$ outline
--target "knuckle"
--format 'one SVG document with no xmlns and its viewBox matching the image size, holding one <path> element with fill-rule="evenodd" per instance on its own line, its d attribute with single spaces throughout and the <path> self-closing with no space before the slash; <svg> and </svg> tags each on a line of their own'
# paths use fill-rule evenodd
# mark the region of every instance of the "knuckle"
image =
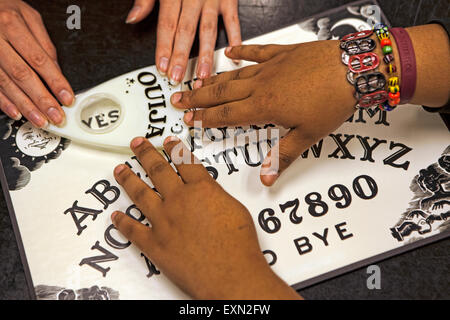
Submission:
<svg viewBox="0 0 450 320">
<path fill-rule="evenodd" d="M 31 57 L 31 64 L 36 67 L 41 67 L 46 64 L 47 60 L 48 62 L 48 57 L 45 53 L 41 52 L 40 52 L 33 54 Z"/>
<path fill-rule="evenodd" d="M 181 103 L 184 105 L 191 105 L 194 100 L 195 102 L 195 100 L 197 93 L 194 91 L 188 91 L 190 92 L 185 92 L 182 94 Z"/>
<path fill-rule="evenodd" d="M 219 109 L 217 116 L 219 119 L 228 119 L 230 115 L 231 111 L 231 107 L 227 105 L 226 105 Z"/>
<path fill-rule="evenodd" d="M 29 79 L 31 75 L 31 71 L 27 66 L 23 65 L 18 65 L 12 70 L 11 75 L 14 80 L 19 81 L 21 82 Z"/>
<path fill-rule="evenodd" d="M 162 172 L 166 167 L 166 162 L 162 160 L 157 160 L 149 166 L 148 171 L 149 176 L 153 176 L 158 174 Z"/>
<path fill-rule="evenodd" d="M 135 198 L 137 203 L 144 203 L 147 197 L 147 190 L 144 188 L 139 188 L 135 193 Z"/>
<path fill-rule="evenodd" d="M 217 84 L 213 90 L 213 94 L 214 98 L 221 98 L 222 96 L 225 92 L 228 86 L 226 82 L 222 82 L 222 83 Z"/>
<path fill-rule="evenodd" d="M 209 33 L 211 33 L 215 31 L 216 29 L 216 23 L 212 21 L 208 20 L 209 21 L 203 22 L 201 27 L 202 31 Z"/>
<path fill-rule="evenodd" d="M 144 147 L 143 145 L 137 152 L 138 153 L 138 157 L 141 161 L 142 162 L 144 160 L 149 160 L 155 155 L 154 152 L 155 152 L 154 147 L 147 143 L 144 143 Z"/>
<path fill-rule="evenodd" d="M 54 107 L 58 106 L 57 105 L 53 99 L 48 96 L 42 96 L 38 98 L 38 102 L 40 106 L 46 107 L 50 107 L 50 106 Z"/>
<path fill-rule="evenodd" d="M 295 160 L 292 154 L 287 150 L 286 149 L 280 148 L 279 153 L 279 160 L 282 165 L 282 169 L 286 167 Z"/>
<path fill-rule="evenodd" d="M 193 24 L 187 23 L 184 23 L 180 24 L 177 31 L 178 35 L 183 36 L 189 35 L 189 36 L 194 34 L 195 32 L 195 27 Z"/>
<path fill-rule="evenodd" d="M 9 77 L 5 74 L 6 73 L 0 72 L 0 88 L 3 89 L 7 88 L 9 85 L 11 81 Z"/>
<path fill-rule="evenodd" d="M 177 27 L 177 22 L 169 19 L 160 19 L 159 22 L 160 23 L 159 28 L 165 31 L 170 31 L 168 32 L 174 33 Z"/>
<path fill-rule="evenodd" d="M 4 26 L 8 26 L 15 22 L 19 20 L 20 14 L 15 10 L 10 9 L 7 9 L 0 11 L 0 23 Z"/>
</svg>

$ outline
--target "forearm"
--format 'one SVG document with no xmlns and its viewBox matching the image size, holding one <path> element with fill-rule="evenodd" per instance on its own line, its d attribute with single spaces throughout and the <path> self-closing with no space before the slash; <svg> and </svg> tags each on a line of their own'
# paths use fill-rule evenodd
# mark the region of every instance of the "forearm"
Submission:
<svg viewBox="0 0 450 320">
<path fill-rule="evenodd" d="M 448 36 L 445 30 L 439 24 L 430 24 L 428 25 L 406 28 L 413 44 L 416 58 L 417 68 L 417 74 L 416 91 L 410 103 L 414 104 L 424 105 L 432 107 L 440 107 L 446 104 L 449 98 L 450 68 L 450 49 Z M 396 47 L 394 52 L 399 52 Z"/>
</svg>

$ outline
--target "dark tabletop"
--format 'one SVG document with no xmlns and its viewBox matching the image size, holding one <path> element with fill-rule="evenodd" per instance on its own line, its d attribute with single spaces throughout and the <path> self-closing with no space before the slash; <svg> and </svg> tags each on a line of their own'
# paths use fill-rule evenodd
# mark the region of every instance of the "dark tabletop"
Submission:
<svg viewBox="0 0 450 320">
<path fill-rule="evenodd" d="M 124 21 L 133 1 L 117 0 L 100 1 L 84 0 L 29 0 L 28 2 L 41 13 L 51 37 L 57 48 L 61 67 L 75 91 L 90 87 L 116 76 L 138 68 L 154 64 L 155 38 L 157 15 L 156 10 L 144 21 L 135 26 L 125 25 Z M 308 299 L 450 299 L 450 241 L 446 239 L 378 263 L 381 270 L 381 290 L 368 290 L 366 284 L 367 275 L 365 267 L 338 277 L 299 291 L 301 295 Z M 307 17 L 350 2 L 342 0 L 240 0 L 239 14 L 241 21 L 243 38 L 248 39 L 296 22 Z M 22 265 L 4 198 L 0 194 L 0 299 L 28 299 L 29 295 Z M 423 24 L 437 18 L 449 18 L 449 0 L 379 0 L 380 6 L 393 26 L 404 27 Z M 73 4 L 80 6 L 82 11 L 81 20 L 81 30 L 70 30 L 66 29 L 67 7 Z M 227 46 L 225 31 L 221 21 L 218 35 L 217 48 Z M 192 53 L 195 57 L 198 47 L 197 43 Z"/>
</svg>

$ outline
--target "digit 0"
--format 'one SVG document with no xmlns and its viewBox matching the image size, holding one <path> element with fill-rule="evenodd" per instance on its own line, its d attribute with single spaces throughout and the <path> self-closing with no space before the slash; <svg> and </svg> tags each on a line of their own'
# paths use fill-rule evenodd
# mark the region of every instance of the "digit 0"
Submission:
<svg viewBox="0 0 450 320">
<path fill-rule="evenodd" d="M 367 200 L 374 198 L 377 195 L 378 189 L 377 185 L 373 178 L 369 176 L 365 175 L 361 175 L 354 179 L 353 184 L 353 190 L 355 191 L 356 195 L 362 199 Z M 362 186 L 361 185 L 360 180 L 365 180 L 366 183 L 369 189 L 369 193 L 366 194 Z"/>
</svg>

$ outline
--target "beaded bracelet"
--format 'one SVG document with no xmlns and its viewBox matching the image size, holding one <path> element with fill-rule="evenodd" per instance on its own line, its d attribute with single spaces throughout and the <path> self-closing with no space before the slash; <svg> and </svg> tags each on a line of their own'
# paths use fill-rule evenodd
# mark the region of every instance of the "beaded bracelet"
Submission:
<svg viewBox="0 0 450 320">
<path fill-rule="evenodd" d="M 385 102 L 379 107 L 383 110 L 390 111 L 396 108 L 396 107 L 400 102 L 400 87 L 399 78 L 397 74 L 397 68 L 393 62 L 394 60 L 392 45 L 390 38 L 390 33 L 388 27 L 382 23 L 378 23 L 373 28 L 380 42 L 382 50 L 384 56 L 383 61 L 387 65 L 386 70 L 390 76 L 388 83 L 388 101 Z"/>
<path fill-rule="evenodd" d="M 377 71 L 380 61 L 378 55 L 372 52 L 376 46 L 376 42 L 369 37 L 373 34 L 373 30 L 367 30 L 350 34 L 341 39 L 340 48 L 344 51 L 342 55 L 342 62 L 348 66 L 347 79 L 355 88 L 355 98 L 359 101 L 354 108 L 367 108 L 385 103 L 388 99 L 388 94 L 385 89 L 386 85 L 386 80 L 384 75 Z"/>
</svg>

